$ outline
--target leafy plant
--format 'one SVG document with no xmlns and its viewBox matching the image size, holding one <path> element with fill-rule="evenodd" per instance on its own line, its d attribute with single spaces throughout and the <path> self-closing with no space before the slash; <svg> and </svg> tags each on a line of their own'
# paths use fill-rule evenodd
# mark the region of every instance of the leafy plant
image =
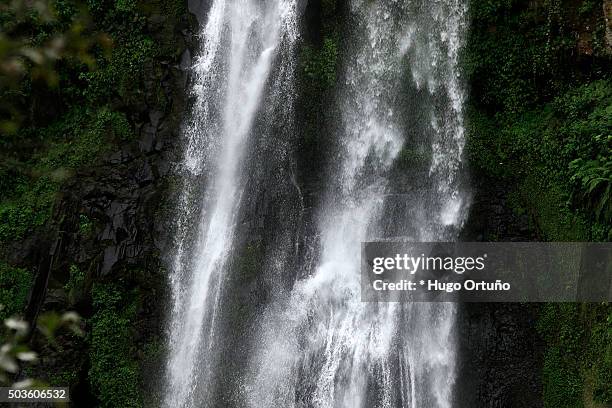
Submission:
<svg viewBox="0 0 612 408">
<path fill-rule="evenodd" d="M 29 378 L 21 379 L 17 382 L 12 381 L 13 376 L 25 365 L 35 363 L 38 359 L 38 354 L 30 349 L 27 344 L 27 338 L 31 331 L 30 325 L 26 321 L 12 317 L 3 320 L 4 324 L 3 343 L 0 348 L 0 384 L 9 385 L 16 388 L 44 388 L 48 385 L 40 380 Z M 74 312 L 68 312 L 61 314 L 54 312 L 46 312 L 39 317 L 36 324 L 36 329 L 42 333 L 50 344 L 55 345 L 56 335 L 63 330 L 78 336 L 83 336 L 80 316 Z"/>
<path fill-rule="evenodd" d="M 586 207 L 593 210 L 596 219 L 604 221 L 612 219 L 612 160 L 609 158 L 605 159 L 601 156 L 594 160 L 585 160 L 581 158 L 573 160 L 570 164 L 570 170 L 574 173 L 570 180 L 576 185 L 574 194 L 578 199 L 584 201 Z"/>
</svg>

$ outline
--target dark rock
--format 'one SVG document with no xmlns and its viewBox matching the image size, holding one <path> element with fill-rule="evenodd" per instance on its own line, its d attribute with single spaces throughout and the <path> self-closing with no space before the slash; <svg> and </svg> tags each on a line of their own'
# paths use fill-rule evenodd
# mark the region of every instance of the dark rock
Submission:
<svg viewBox="0 0 612 408">
<path fill-rule="evenodd" d="M 188 49 L 183 52 L 183 53 L 181 57 L 180 64 L 180 69 L 185 70 L 186 70 L 191 67 L 192 63 L 192 60 L 190 51 Z"/>
<path fill-rule="evenodd" d="M 192 13 L 197 17 L 199 24 L 204 24 L 207 13 L 212 4 L 211 0 L 188 0 L 188 7 L 191 13 Z"/>
<path fill-rule="evenodd" d="M 536 408 L 543 406 L 542 400 L 541 369 L 544 344 L 534 328 L 540 306 L 536 304 L 526 304 L 466 303 L 459 306 L 459 367 L 455 392 L 457 406 L 462 407 Z"/>
<path fill-rule="evenodd" d="M 543 406 L 541 376 L 544 345 L 535 328 L 537 318 L 540 308 L 540 304 L 464 303 L 459 305 L 458 322 L 458 353 L 460 357 L 455 392 L 457 406 L 462 408 L 483 407 L 508 408 L 537 408 Z M 529 217 L 518 215 L 508 204 L 508 188 L 499 180 L 476 179 L 475 194 L 469 217 L 461 236 L 463 241 L 503 241 L 520 242 L 537 240 L 537 234 L 529 225 Z"/>
</svg>

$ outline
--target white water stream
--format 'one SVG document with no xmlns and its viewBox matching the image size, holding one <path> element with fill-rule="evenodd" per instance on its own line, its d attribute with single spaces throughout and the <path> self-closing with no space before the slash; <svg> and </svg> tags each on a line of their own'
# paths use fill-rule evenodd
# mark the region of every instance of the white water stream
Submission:
<svg viewBox="0 0 612 408">
<path fill-rule="evenodd" d="M 214 375 L 212 346 L 215 340 L 215 323 L 227 260 L 231 252 L 244 183 L 243 175 L 245 155 L 264 93 L 280 91 L 269 84 L 283 78 L 284 68 L 292 66 L 292 48 L 297 38 L 296 5 L 292 0 L 261 1 L 255 0 L 214 0 L 200 34 L 201 48 L 192 70 L 193 111 L 184 131 L 187 141 L 183 165 L 185 169 L 183 188 L 177 210 L 176 254 L 171 275 L 172 303 L 169 326 L 169 352 L 166 369 L 166 387 L 163 406 L 172 408 L 209 406 L 209 384 Z M 281 103 L 294 96 L 278 94 L 271 98 Z M 195 235 L 189 233 L 197 223 Z"/>
<path fill-rule="evenodd" d="M 243 378 L 242 405 L 254 408 L 397 408 L 451 407 L 455 375 L 455 310 L 452 304 L 362 303 L 359 294 L 360 243 L 367 240 L 388 239 L 423 241 L 453 240 L 463 221 L 470 196 L 463 191 L 460 170 L 464 142 L 463 109 L 464 94 L 458 68 L 458 55 L 464 38 L 466 5 L 461 0 L 351 0 L 341 74 L 337 89 L 339 133 L 336 159 L 327 174 L 324 197 L 317 211 L 317 255 L 312 267 L 298 277 L 289 293 L 279 293 L 261 316 L 253 338 L 254 350 Z M 261 104 L 264 99 L 280 106 L 292 104 L 293 88 L 281 86 L 294 72 L 294 46 L 297 40 L 297 0 L 213 0 L 200 34 L 201 48 L 193 68 L 192 89 L 193 109 L 184 130 L 187 143 L 183 163 L 183 183 L 177 211 L 176 251 L 171 273 L 172 300 L 168 328 L 168 355 L 165 371 L 164 407 L 199 407 L 222 406 L 210 396 L 215 378 L 214 350 L 216 326 L 227 263 L 235 244 L 235 233 L 245 181 L 245 162 L 263 159 L 248 154 L 258 115 L 270 108 Z M 418 154 L 427 156 L 426 163 L 413 171 L 423 181 L 406 189 L 399 176 L 399 161 Z"/>
<path fill-rule="evenodd" d="M 458 0 L 418 1 L 384 1 L 352 0 L 351 5 L 351 35 L 344 63 L 344 80 L 339 89 L 341 132 L 337 163 L 328 176 L 328 193 L 319 211 L 320 254 L 314 268 L 296 281 L 290 293 L 279 297 L 263 316 L 257 354 L 253 356 L 244 391 L 245 399 L 251 408 L 270 407 L 373 408 L 378 407 L 445 408 L 451 406 L 455 372 L 454 305 L 447 304 L 364 303 L 360 301 L 360 242 L 388 238 L 422 241 L 453 240 L 462 221 L 469 198 L 461 191 L 459 172 L 464 141 L 462 110 L 464 96 L 457 65 L 458 53 L 463 41 L 466 5 Z M 390 174 L 400 153 L 412 136 L 426 142 L 430 158 L 425 183 L 409 193 L 395 194 Z M 418 128 L 409 128 L 401 110 L 407 105 L 421 112 Z M 406 231 L 387 231 L 383 219 L 391 214 L 397 217 L 397 224 L 406 226 Z M 409 83 L 418 99 L 408 100 L 402 91 L 405 82 Z"/>
</svg>

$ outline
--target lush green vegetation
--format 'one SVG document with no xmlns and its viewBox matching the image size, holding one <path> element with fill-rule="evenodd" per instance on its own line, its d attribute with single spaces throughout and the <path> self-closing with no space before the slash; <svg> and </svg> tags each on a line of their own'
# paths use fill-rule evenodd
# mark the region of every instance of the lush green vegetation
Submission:
<svg viewBox="0 0 612 408">
<path fill-rule="evenodd" d="M 96 311 L 91 320 L 90 358 L 91 364 L 89 375 L 91 386 L 99 400 L 102 407 L 114 408 L 119 407 L 142 407 L 142 402 L 139 364 L 135 358 L 136 350 L 134 343 L 133 322 L 136 314 L 138 298 L 138 293 L 125 290 L 120 284 L 110 283 L 96 283 L 92 289 L 93 305 Z"/>
<path fill-rule="evenodd" d="M 86 5 L 76 1 L 58 1 L 50 1 L 45 16 L 31 9 L 15 22 L 16 10 L 3 8 L 0 13 L 0 20 L 3 30 L 13 34 L 22 48 L 41 47 L 38 52 L 44 54 L 46 41 L 59 38 L 71 45 L 73 25 L 84 26 L 83 21 L 96 21 L 79 30 L 79 36 L 88 40 L 71 53 L 68 46 L 51 61 L 45 61 L 44 68 L 26 62 L 13 82 L 0 84 L 0 107 L 11 106 L 10 110 L 0 110 L 5 129 L 0 138 L 0 242 L 19 240 L 49 220 L 56 195 L 65 180 L 81 167 L 95 165 L 103 154 L 119 144 L 133 139 L 133 125 L 125 113 L 132 104 L 143 104 L 142 86 L 144 67 L 154 59 L 158 49 L 147 33 L 146 18 L 138 7 L 150 9 L 157 5 L 128 1 L 91 0 Z M 184 10 L 172 2 L 161 6 L 159 12 L 178 11 Z M 53 77 L 48 81 L 39 80 L 44 71 L 44 78 Z"/>
<path fill-rule="evenodd" d="M 470 137 L 468 152 L 473 167 L 481 175 L 490 176 L 512 185 L 517 198 L 517 211 L 526 210 L 532 214 L 542 239 L 559 241 L 584 240 L 608 240 L 612 238 L 610 220 L 612 216 L 611 190 L 612 144 L 612 82 L 605 68 L 610 59 L 603 46 L 603 15 L 601 2 L 541 1 L 529 5 L 514 1 L 477 1 L 472 4 L 473 27 L 470 36 L 465 65 L 472 87 L 469 115 Z M 583 55 L 579 55 L 580 49 L 577 40 L 585 26 L 594 28 Z"/>
<path fill-rule="evenodd" d="M 605 25 L 601 1 L 549 0 L 526 2 L 511 0 L 475 0 L 470 3 L 472 23 L 464 66 L 472 87 L 468 113 L 470 137 L 467 152 L 474 172 L 482 181 L 504 185 L 516 213 L 529 215 L 540 239 L 550 241 L 609 241 L 612 237 L 611 175 L 612 161 L 612 82 L 609 70 L 611 56 L 604 39 Z M 546 343 L 543 377 L 545 407 L 589 407 L 612 402 L 612 309 L 609 304 L 551 304 L 544 307 L 539 323 L 539 330 Z"/>
<path fill-rule="evenodd" d="M 527 111 L 553 99 L 578 85 L 609 74 L 607 62 L 609 58 L 605 43 L 605 22 L 601 0 L 540 0 L 527 3 L 519 0 L 476 0 L 470 4 L 471 27 L 465 61 L 465 67 L 472 86 L 472 95 L 478 98 L 477 104 L 491 114 L 496 112 L 519 113 Z"/>
<path fill-rule="evenodd" d="M 544 307 L 538 328 L 548 345 L 546 352 L 543 377 L 544 382 L 545 408 L 563 407 L 578 408 L 593 406 L 593 403 L 608 405 L 612 403 L 612 309 L 606 304 L 597 305 L 583 304 L 549 304 Z"/>
<path fill-rule="evenodd" d="M 578 86 L 542 105 L 519 114 L 502 111 L 494 116 L 489 116 L 473 108 L 471 119 L 471 137 L 469 151 L 471 161 L 478 170 L 496 178 L 508 180 L 515 185 L 515 192 L 519 197 L 517 210 L 528 209 L 533 216 L 543 240 L 557 241 L 610 240 L 612 231 L 609 221 L 612 217 L 611 192 L 612 179 L 610 171 L 612 160 L 610 150 L 612 125 L 609 118 L 612 113 L 612 81 L 604 79 Z"/>
<path fill-rule="evenodd" d="M 44 128 L 39 128 L 29 137 L 40 138 L 43 150 L 23 159 L 11 157 L 4 166 L 0 165 L 0 176 L 3 189 L 0 195 L 0 242 L 7 242 L 21 239 L 46 223 L 51 215 L 54 201 L 62 183 L 71 177 L 75 171 L 85 165 L 94 165 L 103 153 L 109 151 L 111 146 L 119 142 L 129 140 L 132 136 L 132 131 L 124 113 L 112 111 L 105 106 L 94 111 L 81 107 L 75 107 L 61 119 Z"/>
<path fill-rule="evenodd" d="M 13 267 L 4 262 L 0 262 L 0 304 L 2 307 L 0 310 L 0 321 L 3 321 L 9 317 L 22 313 L 25 306 L 32 282 L 32 275 L 27 269 Z"/>
</svg>

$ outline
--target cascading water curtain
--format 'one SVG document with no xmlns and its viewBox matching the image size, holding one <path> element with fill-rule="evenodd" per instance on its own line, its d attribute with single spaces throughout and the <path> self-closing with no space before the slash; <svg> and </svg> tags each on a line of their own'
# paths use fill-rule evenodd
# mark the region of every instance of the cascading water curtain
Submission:
<svg viewBox="0 0 612 408">
<path fill-rule="evenodd" d="M 459 0 L 383 1 L 353 0 L 350 5 L 348 47 L 344 54 L 342 83 L 338 86 L 340 142 L 335 168 L 329 170 L 327 193 L 319 210 L 318 230 L 321 250 L 315 266 L 297 280 L 289 293 L 278 296 L 261 318 L 261 332 L 257 340 L 258 350 L 252 358 L 243 393 L 246 405 L 254 408 L 283 407 L 367 408 L 376 407 L 451 407 L 455 372 L 454 308 L 452 304 L 366 303 L 360 302 L 360 245 L 361 241 L 386 239 L 428 241 L 456 239 L 456 232 L 463 220 L 470 197 L 463 189 L 460 174 L 464 135 L 462 113 L 464 95 L 457 62 L 464 34 L 466 5 Z M 428 157 L 407 169 L 403 155 L 418 155 Z"/>
<path fill-rule="evenodd" d="M 214 405 L 211 399 L 214 364 L 215 324 L 227 261 L 232 251 L 234 232 L 244 186 L 244 167 L 250 138 L 254 137 L 253 124 L 260 113 L 267 108 L 260 106 L 265 94 L 278 93 L 270 98 L 282 106 L 293 98 L 292 92 L 284 94 L 282 85 L 292 75 L 287 68 L 293 66 L 293 45 L 297 40 L 296 0 L 259 1 L 255 0 L 213 0 L 200 33 L 201 48 L 192 70 L 192 86 L 193 110 L 185 126 L 186 146 L 182 169 L 183 184 L 177 211 L 176 251 L 171 273 L 172 304 L 168 327 L 169 347 L 165 378 L 163 407 L 204 407 Z"/>
</svg>

